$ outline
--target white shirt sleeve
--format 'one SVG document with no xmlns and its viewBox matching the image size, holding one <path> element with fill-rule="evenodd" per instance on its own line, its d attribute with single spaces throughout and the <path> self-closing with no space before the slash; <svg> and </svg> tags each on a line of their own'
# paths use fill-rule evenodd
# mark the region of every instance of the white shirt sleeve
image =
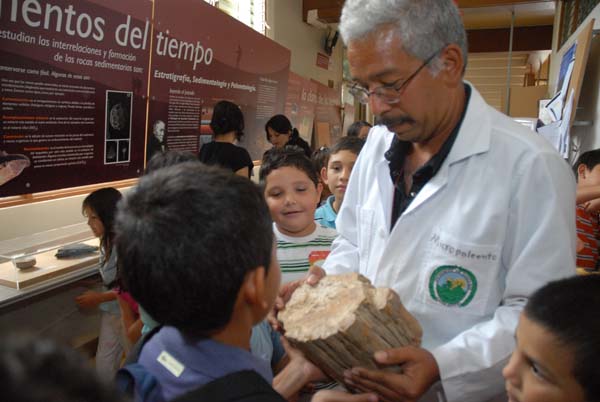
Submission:
<svg viewBox="0 0 600 402">
<path fill-rule="evenodd" d="M 522 163 L 511 190 L 510 210 L 507 232 L 502 251 L 502 263 L 506 268 L 506 277 L 497 279 L 507 282 L 501 304 L 489 321 L 482 322 L 459 334 L 449 342 L 434 348 L 432 352 L 438 363 L 444 391 L 449 402 L 485 401 L 494 396 L 487 389 L 501 389 L 504 382 L 501 371 L 514 349 L 514 334 L 512 329 L 516 327 L 521 312 L 531 293 L 548 282 L 575 274 L 575 183 L 573 174 L 567 163 L 554 153 L 547 152 L 530 155 Z"/>
</svg>

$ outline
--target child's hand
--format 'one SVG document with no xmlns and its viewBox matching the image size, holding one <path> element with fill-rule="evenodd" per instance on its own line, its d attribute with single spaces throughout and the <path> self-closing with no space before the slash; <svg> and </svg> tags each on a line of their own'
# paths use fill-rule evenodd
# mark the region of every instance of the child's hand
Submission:
<svg viewBox="0 0 600 402">
<path fill-rule="evenodd" d="M 596 199 L 589 201 L 584 204 L 584 207 L 587 213 L 596 213 L 600 212 L 600 199 Z"/>
<path fill-rule="evenodd" d="M 91 290 L 85 292 L 77 297 L 76 297 L 75 301 L 79 307 L 86 308 L 94 308 L 98 306 L 102 301 L 101 294 L 100 292 L 92 291 Z"/>
<path fill-rule="evenodd" d="M 299 391 L 304 387 L 311 382 L 327 378 L 322 371 L 305 358 L 302 352 L 292 347 L 282 335 L 281 342 L 286 352 L 286 356 L 288 360 L 287 364 L 273 380 L 273 388 L 287 400 L 294 400 L 297 396 Z"/>
<path fill-rule="evenodd" d="M 277 318 L 278 312 L 284 309 L 286 304 L 290 299 L 294 291 L 305 282 L 314 287 L 326 274 L 324 270 L 316 264 L 311 266 L 306 276 L 302 279 L 287 283 L 281 286 L 272 311 L 268 314 L 267 319 L 274 330 L 283 333 L 284 330 Z"/>
<path fill-rule="evenodd" d="M 377 402 L 378 400 L 377 396 L 371 393 L 351 394 L 347 392 L 330 390 L 323 390 L 318 392 L 311 398 L 311 402 Z"/>
</svg>

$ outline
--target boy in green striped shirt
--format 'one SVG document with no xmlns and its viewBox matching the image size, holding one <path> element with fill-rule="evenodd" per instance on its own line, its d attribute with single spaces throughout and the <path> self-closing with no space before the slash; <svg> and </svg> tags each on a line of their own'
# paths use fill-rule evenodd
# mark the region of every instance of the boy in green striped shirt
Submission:
<svg viewBox="0 0 600 402">
<path fill-rule="evenodd" d="M 266 153 L 263 159 L 259 175 L 260 181 L 264 188 L 264 193 L 272 216 L 274 232 L 277 240 L 277 256 L 280 263 L 283 284 L 304 277 L 312 264 L 319 260 L 324 260 L 329 252 L 331 245 L 338 233 L 333 229 L 324 227 L 316 223 L 314 219 L 314 214 L 320 199 L 322 185 L 312 164 L 301 149 L 287 146 L 283 149 L 273 149 Z"/>
</svg>

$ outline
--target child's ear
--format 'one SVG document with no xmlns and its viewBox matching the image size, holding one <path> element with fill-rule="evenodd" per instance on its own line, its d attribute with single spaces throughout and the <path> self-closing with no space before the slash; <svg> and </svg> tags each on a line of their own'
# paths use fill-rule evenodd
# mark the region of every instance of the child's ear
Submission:
<svg viewBox="0 0 600 402">
<path fill-rule="evenodd" d="M 328 184 L 327 172 L 327 168 L 326 166 L 322 168 L 320 172 L 322 182 L 325 184 Z"/>
<path fill-rule="evenodd" d="M 582 163 L 578 165 L 577 169 L 578 175 L 578 179 L 585 179 L 587 171 L 587 168 L 585 164 Z"/>
<path fill-rule="evenodd" d="M 267 275 L 266 269 L 262 266 L 260 266 L 255 269 L 247 273 L 242 286 L 244 298 L 249 306 L 256 307 L 260 307 L 261 311 L 269 307 L 266 298 L 266 273 Z"/>
<path fill-rule="evenodd" d="M 323 183 L 319 182 L 316 187 L 317 191 L 317 200 L 319 200 L 321 199 L 321 195 L 323 190 Z"/>
</svg>

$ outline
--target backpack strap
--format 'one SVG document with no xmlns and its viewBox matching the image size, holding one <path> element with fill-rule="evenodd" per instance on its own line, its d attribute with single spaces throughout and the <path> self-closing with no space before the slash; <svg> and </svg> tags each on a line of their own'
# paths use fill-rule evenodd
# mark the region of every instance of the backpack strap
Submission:
<svg viewBox="0 0 600 402">
<path fill-rule="evenodd" d="M 160 385 L 156 380 L 138 361 L 143 346 L 160 330 L 162 326 L 158 326 L 142 337 L 133 347 L 127 357 L 124 366 L 117 371 L 115 382 L 117 389 L 131 399 L 146 401 L 156 401 L 160 400 Z"/>
<path fill-rule="evenodd" d="M 253 401 L 268 402 L 286 402 L 284 398 L 274 390 L 270 384 L 261 376 L 256 372 L 252 370 L 242 370 L 217 379 L 174 399 L 172 402 L 224 402 L 245 401 L 249 402 Z"/>
</svg>

